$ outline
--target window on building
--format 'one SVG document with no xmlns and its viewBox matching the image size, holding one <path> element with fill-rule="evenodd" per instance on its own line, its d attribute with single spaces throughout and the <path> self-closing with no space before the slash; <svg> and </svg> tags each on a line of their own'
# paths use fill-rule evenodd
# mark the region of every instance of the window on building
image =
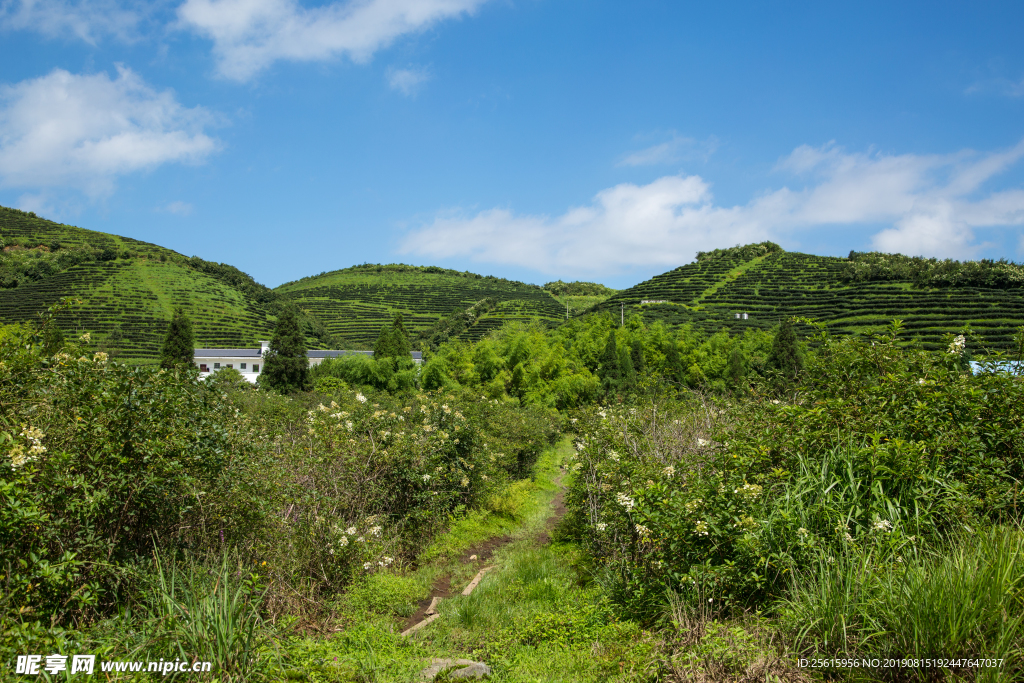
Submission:
<svg viewBox="0 0 1024 683">
<path fill-rule="evenodd" d="M 214 369 L 220 369 L 220 363 L 214 363 Z"/>
<path fill-rule="evenodd" d="M 252 371 L 252 372 L 257 373 L 259 372 L 260 368 L 259 364 L 253 364 Z"/>
<path fill-rule="evenodd" d="M 240 367 L 239 365 L 240 370 L 246 370 L 246 363 L 240 363 Z"/>
<path fill-rule="evenodd" d="M 226 368 L 233 368 L 233 364 L 227 364 Z"/>
<path fill-rule="evenodd" d="M 200 371 L 203 372 L 208 372 L 208 368 L 207 364 L 203 363 L 205 364 L 200 364 Z"/>
</svg>

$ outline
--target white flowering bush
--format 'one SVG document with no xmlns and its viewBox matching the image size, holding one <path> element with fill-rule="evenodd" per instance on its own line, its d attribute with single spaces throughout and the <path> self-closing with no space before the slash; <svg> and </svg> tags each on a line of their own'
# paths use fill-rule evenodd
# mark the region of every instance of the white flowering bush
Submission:
<svg viewBox="0 0 1024 683">
<path fill-rule="evenodd" d="M 130 580 L 125 568 L 152 551 L 154 540 L 171 541 L 186 531 L 228 514 L 205 496 L 216 488 L 231 452 L 228 408 L 190 373 L 171 373 L 109 362 L 105 352 L 89 353 L 82 345 L 90 340 L 87 334 L 48 356 L 39 330 L 9 327 L 0 338 L 0 513 L 0 567 L 5 567 L 4 593 L 0 608 L 58 623 L 83 618 L 112 604 Z M 212 547 L 218 538 L 223 523 L 207 530 L 205 541 Z M 251 520 L 254 510 L 247 510 L 242 519 Z"/>
<path fill-rule="evenodd" d="M 764 605 L 788 590 L 793 573 L 818 566 L 820 558 L 848 552 L 872 557 L 871 562 L 890 563 L 968 524 L 975 528 L 1002 519 L 1019 518 L 1019 483 L 1024 475 L 1024 384 L 1010 374 L 969 375 L 948 357 L 965 346 L 953 337 L 949 349 L 929 353 L 898 345 L 898 323 L 888 334 L 869 340 L 821 338 L 818 353 L 811 355 L 805 384 L 786 400 L 708 401 L 706 397 L 634 408 L 607 408 L 577 415 L 568 530 L 587 543 L 596 561 L 608 571 L 623 603 L 650 616 L 666 590 L 709 592 L 728 606 Z"/>
</svg>

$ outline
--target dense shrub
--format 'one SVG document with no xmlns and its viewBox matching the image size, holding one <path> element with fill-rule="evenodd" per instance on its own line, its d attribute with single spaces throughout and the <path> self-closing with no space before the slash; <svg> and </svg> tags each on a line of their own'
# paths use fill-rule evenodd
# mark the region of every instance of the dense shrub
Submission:
<svg viewBox="0 0 1024 683">
<path fill-rule="evenodd" d="M 961 369 L 959 344 L 936 354 L 898 346 L 897 325 L 892 334 L 869 340 L 823 338 L 819 352 L 810 356 L 803 386 L 787 400 L 709 401 L 696 396 L 681 404 L 611 409 L 578 415 L 576 475 L 569 497 L 572 531 L 586 542 L 622 601 L 640 613 L 651 614 L 668 589 L 701 593 L 733 605 L 766 605 L 785 591 L 793 572 L 806 569 L 823 556 L 852 550 L 892 559 L 961 529 L 1018 517 L 1021 478 L 1024 474 L 1024 386 L 1016 377 L 995 372 L 973 377 Z"/>
<path fill-rule="evenodd" d="M 3 465 L 0 469 L 0 563 L 5 574 L 2 609 L 63 622 L 112 605 L 127 577 L 123 569 L 158 542 L 180 533 L 204 495 L 213 490 L 230 454 L 226 409 L 189 371 L 171 372 L 110 363 L 103 352 L 88 353 L 73 344 L 49 357 L 41 356 L 38 336 L 29 331 L 0 340 L 0 401 L 3 405 L 0 444 Z"/>
</svg>

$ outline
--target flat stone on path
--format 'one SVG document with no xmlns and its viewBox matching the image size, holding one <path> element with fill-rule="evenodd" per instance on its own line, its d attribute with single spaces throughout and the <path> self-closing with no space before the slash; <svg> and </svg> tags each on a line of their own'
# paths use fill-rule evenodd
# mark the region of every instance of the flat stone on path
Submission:
<svg viewBox="0 0 1024 683">
<path fill-rule="evenodd" d="M 456 667 L 462 667 L 447 674 L 450 679 L 480 679 L 491 674 L 491 668 L 483 662 L 476 662 L 464 659 L 440 659 L 436 658 L 431 660 L 431 665 L 421 671 L 420 675 L 427 681 L 432 681 L 442 671 Z"/>
</svg>

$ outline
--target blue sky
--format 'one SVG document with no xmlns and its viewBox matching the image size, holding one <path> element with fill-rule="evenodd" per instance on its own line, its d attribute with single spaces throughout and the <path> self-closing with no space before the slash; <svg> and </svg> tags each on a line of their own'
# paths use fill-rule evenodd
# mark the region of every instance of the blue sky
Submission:
<svg viewBox="0 0 1024 683">
<path fill-rule="evenodd" d="M 368 0 L 314 3 L 296 0 L 177 0 L 152 3 L 0 0 L 0 202 L 83 227 L 130 236 L 240 267 L 268 286 L 365 261 L 432 264 L 540 283 L 562 277 L 627 286 L 692 260 L 696 251 L 772 238 L 787 249 L 834 255 L 871 249 L 946 257 L 1024 259 L 1024 4 L 1017 2 L 698 3 L 541 0 Z"/>
</svg>

